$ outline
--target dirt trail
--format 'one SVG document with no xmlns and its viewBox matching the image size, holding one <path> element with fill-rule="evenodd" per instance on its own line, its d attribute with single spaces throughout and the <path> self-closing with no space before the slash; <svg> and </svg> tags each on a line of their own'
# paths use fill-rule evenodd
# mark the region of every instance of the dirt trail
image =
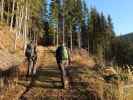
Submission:
<svg viewBox="0 0 133 100">
<path fill-rule="evenodd" d="M 69 66 L 68 71 L 68 76 L 69 86 L 71 86 L 67 89 L 62 89 L 61 75 L 60 71 L 57 66 L 55 59 L 53 48 L 46 48 L 40 47 L 39 50 L 39 56 L 41 68 L 39 68 L 37 75 L 33 83 L 28 86 L 26 90 L 22 95 L 23 99 L 32 100 L 47 100 L 51 99 L 56 100 L 67 100 L 69 99 L 74 100 L 72 99 L 80 100 L 84 100 L 88 98 L 84 95 L 86 95 L 87 91 L 85 86 L 86 82 L 84 82 L 81 80 L 82 72 L 84 69 L 83 67 L 82 70 L 76 66 Z"/>
</svg>

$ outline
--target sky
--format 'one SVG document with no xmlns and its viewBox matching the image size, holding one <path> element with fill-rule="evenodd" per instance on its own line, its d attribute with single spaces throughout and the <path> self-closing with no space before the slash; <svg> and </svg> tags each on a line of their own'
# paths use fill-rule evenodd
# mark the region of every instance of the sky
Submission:
<svg viewBox="0 0 133 100">
<path fill-rule="evenodd" d="M 85 0 L 89 9 L 91 7 L 96 7 L 98 11 L 102 12 L 106 15 L 110 14 L 112 18 L 112 21 L 114 25 L 114 29 L 117 35 L 126 34 L 132 32 L 133 32 L 133 0 Z"/>
</svg>

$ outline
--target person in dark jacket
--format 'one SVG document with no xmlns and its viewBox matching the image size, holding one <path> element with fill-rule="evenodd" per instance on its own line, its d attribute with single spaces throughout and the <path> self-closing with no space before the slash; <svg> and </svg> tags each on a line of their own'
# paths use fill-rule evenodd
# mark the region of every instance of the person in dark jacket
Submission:
<svg viewBox="0 0 133 100">
<path fill-rule="evenodd" d="M 68 50 L 65 46 L 66 45 L 62 44 L 56 49 L 56 60 L 59 68 L 61 72 L 61 79 L 63 84 L 63 88 L 67 88 L 68 87 L 67 74 L 66 69 L 68 66 L 68 62 L 71 62 L 69 61 L 70 59 L 70 54 Z"/>
<path fill-rule="evenodd" d="M 30 76 L 37 74 L 36 73 L 35 65 L 37 60 L 37 55 L 36 46 L 32 40 L 28 45 L 27 43 L 26 52 L 25 50 L 25 55 L 27 59 L 28 63 L 28 66 L 27 77 Z"/>
</svg>

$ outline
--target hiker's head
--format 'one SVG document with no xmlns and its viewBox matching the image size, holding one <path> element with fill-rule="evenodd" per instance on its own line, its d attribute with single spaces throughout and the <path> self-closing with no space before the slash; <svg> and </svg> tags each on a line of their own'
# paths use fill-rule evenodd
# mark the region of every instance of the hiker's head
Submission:
<svg viewBox="0 0 133 100">
<path fill-rule="evenodd" d="M 33 40 L 30 40 L 28 44 L 33 44 Z"/>
<path fill-rule="evenodd" d="M 65 45 L 65 43 L 63 43 L 60 45 L 64 47 Z"/>
<path fill-rule="evenodd" d="M 63 47 L 67 46 L 66 45 L 65 43 L 61 42 L 59 45 Z"/>
<path fill-rule="evenodd" d="M 61 45 L 63 42 L 63 37 L 61 35 L 59 38 L 59 44 Z"/>
</svg>

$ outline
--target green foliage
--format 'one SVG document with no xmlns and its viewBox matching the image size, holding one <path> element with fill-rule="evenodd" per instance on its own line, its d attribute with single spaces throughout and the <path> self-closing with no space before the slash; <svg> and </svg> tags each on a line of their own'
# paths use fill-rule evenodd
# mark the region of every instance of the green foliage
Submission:
<svg viewBox="0 0 133 100">
<path fill-rule="evenodd" d="M 110 56 L 111 52 L 110 47 L 112 39 L 115 37 L 115 32 L 114 32 L 112 20 L 110 15 L 107 16 L 107 17 L 102 13 L 98 12 L 96 8 L 94 8 L 88 9 L 86 5 L 85 1 L 79 0 L 64 0 L 64 2 L 62 6 L 61 4 L 61 0 L 51 0 L 49 8 L 49 16 L 47 22 L 47 24 L 43 24 L 45 25 L 43 26 L 48 28 L 44 28 L 45 34 L 45 39 L 49 40 L 49 37 L 53 37 L 52 43 L 61 39 L 63 31 L 63 20 L 64 18 L 65 26 L 64 24 L 65 38 L 65 42 L 68 47 L 80 47 L 81 44 L 81 47 L 86 49 L 89 50 L 90 53 L 99 57 L 99 59 L 103 60 L 104 59 L 111 59 Z M 50 32 L 48 30 L 49 28 Z M 90 13 L 89 11 L 90 9 Z"/>
<path fill-rule="evenodd" d="M 115 61 L 117 61 L 114 63 L 121 65 L 126 65 L 130 64 L 133 65 L 132 59 L 133 57 L 133 49 L 132 42 L 123 40 L 124 39 L 116 38 L 114 39 L 113 39 L 112 43 L 112 47 L 111 51 L 112 49 L 112 54 L 111 55 L 115 57 Z"/>
<path fill-rule="evenodd" d="M 107 55 L 105 54 L 108 54 L 110 49 L 110 44 L 112 39 L 114 35 L 113 26 L 111 21 L 111 17 L 109 16 L 107 21 L 107 19 L 102 12 L 101 14 L 95 9 L 97 8 L 91 8 L 91 10 L 89 19 L 88 23 L 89 22 L 89 47 L 91 53 L 94 54 L 100 58 L 98 59 L 107 59 Z"/>
</svg>

